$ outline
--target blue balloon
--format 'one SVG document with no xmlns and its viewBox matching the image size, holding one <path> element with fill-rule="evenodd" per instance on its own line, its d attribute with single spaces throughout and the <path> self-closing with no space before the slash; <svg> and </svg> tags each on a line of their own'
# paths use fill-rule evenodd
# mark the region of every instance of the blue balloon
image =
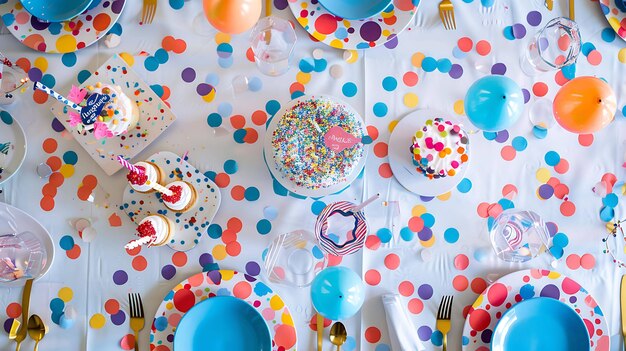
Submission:
<svg viewBox="0 0 626 351">
<path fill-rule="evenodd" d="M 313 281 L 311 287 L 311 296 L 314 307 L 322 316 L 332 320 L 343 320 L 351 317 L 359 311 L 364 301 L 364 286 L 360 276 L 353 271 L 345 267 L 334 266 L 325 269 L 318 274 Z"/>
<path fill-rule="evenodd" d="M 472 123 L 481 130 L 495 132 L 506 129 L 515 123 L 522 114 L 524 106 L 524 99 L 522 90 L 512 79 L 498 75 L 492 75 L 477 80 L 469 89 L 465 97 L 464 105 L 466 114 Z"/>
</svg>

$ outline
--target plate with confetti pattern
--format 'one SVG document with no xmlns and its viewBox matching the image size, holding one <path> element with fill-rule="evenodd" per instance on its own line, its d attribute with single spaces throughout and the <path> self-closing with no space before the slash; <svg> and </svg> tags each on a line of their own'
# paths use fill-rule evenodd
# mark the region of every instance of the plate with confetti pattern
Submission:
<svg viewBox="0 0 626 351">
<path fill-rule="evenodd" d="M 206 233 L 208 227 L 216 214 L 221 202 L 221 194 L 216 184 L 205 175 L 176 154 L 169 152 L 158 152 L 146 160 L 158 165 L 165 173 L 165 184 L 177 180 L 182 180 L 194 185 L 197 195 L 197 202 L 192 209 L 184 213 L 175 213 L 167 209 L 163 203 L 158 192 L 148 193 L 141 193 L 134 191 L 128 184 L 123 195 L 123 203 L 120 209 L 126 212 L 132 221 L 138 224 L 144 217 L 154 214 L 160 214 L 168 217 L 176 224 L 176 231 L 173 239 L 166 245 L 177 251 L 187 251 L 195 247 Z"/>
<path fill-rule="evenodd" d="M 603 13 L 607 19 L 610 25 L 618 35 L 622 39 L 626 40 L 626 3 L 622 0 L 599 0 L 600 5 Z"/>
<path fill-rule="evenodd" d="M 17 120 L 13 118 L 9 112 L 0 109 L 0 185 L 8 180 L 15 174 L 16 174 L 24 161 L 27 149 L 26 137 L 23 129 Z"/>
<path fill-rule="evenodd" d="M 342 49 L 366 49 L 382 45 L 392 40 L 410 24 L 421 0 L 396 0 L 378 15 L 368 19 L 360 20 L 349 20 L 333 15 L 316 0 L 296 0 L 289 2 L 289 6 L 299 24 L 314 38 L 332 47 Z"/>
<path fill-rule="evenodd" d="M 62 22 L 44 22 L 33 16 L 24 8 L 19 0 L 5 0 L 4 2 L 0 1 L 0 14 L 5 25 L 14 36 L 23 44 L 37 51 L 49 53 L 69 53 L 82 49 L 94 43 L 104 36 L 116 23 L 125 6 L 126 0 L 96 0 L 81 14 L 70 20 Z"/>
<path fill-rule="evenodd" d="M 512 273 L 501 278 L 492 284 L 478 297 L 469 310 L 463 331 L 463 351 L 489 351 L 492 335 L 495 327 L 502 315 L 510 308 L 519 302 L 537 297 L 546 297 L 556 299 L 568 305 L 581 316 L 589 334 L 591 350 L 596 351 L 610 351 L 610 335 L 607 322 L 602 310 L 592 296 L 576 281 L 557 272 L 546 270 L 532 269 Z"/>
<path fill-rule="evenodd" d="M 216 270 L 197 274 L 185 280 L 172 289 L 166 296 L 156 312 L 151 328 L 151 351 L 173 351 L 173 344 L 176 328 L 183 316 L 197 304 L 205 299 L 217 296 L 231 296 L 244 300 L 252 306 L 262 315 L 270 330 L 273 351 L 295 351 L 297 340 L 296 329 L 290 312 L 281 297 L 272 291 L 270 287 L 253 277 L 243 273 L 230 270 Z M 220 316 L 215 316 L 217 324 Z"/>
<path fill-rule="evenodd" d="M 99 82 L 120 86 L 124 93 L 139 105 L 139 120 L 137 125 L 133 130 L 119 136 L 107 139 L 98 140 L 90 133 L 83 135 L 70 125 L 68 114 L 70 108 L 54 99 L 51 110 L 53 114 L 82 146 L 107 175 L 112 175 L 124 167 L 117 160 L 117 156 L 121 155 L 132 159 L 161 135 L 176 119 L 169 107 L 118 55 L 114 55 L 91 75 L 80 87 L 85 87 Z"/>
<path fill-rule="evenodd" d="M 350 105 L 336 98 L 322 95 L 317 96 L 305 95 L 291 101 L 272 118 L 268 125 L 264 143 L 264 157 L 271 174 L 282 186 L 292 193 L 309 197 L 320 197 L 343 191 L 361 174 L 367 158 L 369 146 L 366 140 L 369 136 L 362 118 Z"/>
</svg>

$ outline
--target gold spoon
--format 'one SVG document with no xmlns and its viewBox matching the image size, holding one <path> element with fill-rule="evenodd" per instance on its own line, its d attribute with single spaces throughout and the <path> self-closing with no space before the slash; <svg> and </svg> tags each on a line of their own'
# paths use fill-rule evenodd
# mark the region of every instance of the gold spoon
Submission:
<svg viewBox="0 0 626 351">
<path fill-rule="evenodd" d="M 340 322 L 336 322 L 331 326 L 330 335 L 330 340 L 332 344 L 337 346 L 337 351 L 340 351 L 342 345 L 346 342 L 347 336 L 347 332 L 345 326 Z"/>
<path fill-rule="evenodd" d="M 31 338 L 36 341 L 34 351 L 37 351 L 39 342 L 42 340 L 46 333 L 46 326 L 38 315 L 32 314 L 28 320 L 28 333 Z"/>
</svg>

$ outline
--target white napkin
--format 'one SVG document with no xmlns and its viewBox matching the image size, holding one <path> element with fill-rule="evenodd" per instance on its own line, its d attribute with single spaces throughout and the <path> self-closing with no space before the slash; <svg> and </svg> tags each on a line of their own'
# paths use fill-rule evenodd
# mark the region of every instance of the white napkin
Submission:
<svg viewBox="0 0 626 351">
<path fill-rule="evenodd" d="M 386 314 L 386 318 L 391 342 L 391 347 L 392 351 L 422 351 L 426 349 L 419 339 L 417 333 L 400 302 L 399 295 L 395 294 L 387 294 L 381 296 Z"/>
</svg>

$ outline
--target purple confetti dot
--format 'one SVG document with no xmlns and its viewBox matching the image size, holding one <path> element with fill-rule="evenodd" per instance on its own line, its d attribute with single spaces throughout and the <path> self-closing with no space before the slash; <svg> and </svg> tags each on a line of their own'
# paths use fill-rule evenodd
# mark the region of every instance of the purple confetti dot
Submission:
<svg viewBox="0 0 626 351">
<path fill-rule="evenodd" d="M 576 303 L 577 299 L 577 297 L 575 296 L 570 296 L 569 300 L 572 304 Z"/>
<path fill-rule="evenodd" d="M 190 67 L 187 67 L 182 71 L 181 76 L 183 80 L 184 81 L 188 83 L 193 82 L 196 78 L 196 73 L 194 69 Z"/>
<path fill-rule="evenodd" d="M 30 69 L 28 73 L 28 76 L 31 81 L 37 82 L 41 80 L 43 75 L 41 70 L 38 68 L 34 67 Z"/>
<path fill-rule="evenodd" d="M 389 39 L 384 45 L 386 48 L 391 49 L 392 49 L 396 48 L 399 42 L 398 41 L 396 34 L 392 34 L 387 38 Z"/>
<path fill-rule="evenodd" d="M 61 122 L 56 118 L 54 118 L 51 125 L 53 130 L 56 132 L 60 132 L 59 133 L 65 130 L 65 128 Z"/>
<path fill-rule="evenodd" d="M 117 14 L 121 13 L 122 10 L 124 6 L 125 1 L 123 0 L 114 0 L 112 4 L 111 9 L 113 12 L 113 13 Z"/>
<path fill-rule="evenodd" d="M 166 339 L 168 340 L 168 342 L 172 343 L 174 339 L 174 335 L 173 334 L 169 334 Z"/>
<path fill-rule="evenodd" d="M 199 264 L 203 267 L 210 264 L 214 262 L 212 255 L 208 253 L 203 253 L 199 258 Z"/>
<path fill-rule="evenodd" d="M 507 130 L 504 130 L 497 132 L 495 140 L 496 141 L 499 143 L 503 143 L 507 141 L 509 137 L 509 133 Z"/>
<path fill-rule="evenodd" d="M 377 23 L 372 21 L 368 21 L 361 26 L 360 31 L 361 38 L 365 41 L 369 42 L 373 42 L 377 40 L 381 37 L 382 31 L 381 26 Z"/>
<path fill-rule="evenodd" d="M 512 25 L 513 34 L 516 39 L 521 39 L 525 37 L 527 32 L 525 27 L 523 24 L 519 23 Z"/>
<path fill-rule="evenodd" d="M 542 19 L 542 16 L 540 12 L 536 11 L 532 11 L 528 13 L 527 18 L 527 22 L 532 26 L 537 26 L 541 23 Z"/>
<path fill-rule="evenodd" d="M 260 272 L 260 268 L 259 264 L 253 261 L 251 261 L 247 263 L 245 267 L 247 274 L 251 275 L 252 276 L 257 276 Z"/>
<path fill-rule="evenodd" d="M 549 42 L 547 38 L 543 37 L 541 37 L 538 42 L 539 46 L 542 51 L 544 51 L 548 48 L 549 44 Z"/>
<path fill-rule="evenodd" d="M 116 285 L 121 285 L 125 284 L 128 280 L 128 276 L 126 272 L 123 270 L 117 270 L 113 275 L 113 280 Z"/>
<path fill-rule="evenodd" d="M 550 297 L 555 299 L 559 299 L 560 293 L 560 291 L 558 287 L 552 284 L 548 284 L 550 285 L 547 285 L 541 290 L 540 295 L 542 297 Z"/>
<path fill-rule="evenodd" d="M 282 10 L 288 7 L 288 1 L 286 0 L 274 0 L 274 6 L 277 8 L 275 9 Z"/>
<path fill-rule="evenodd" d="M 113 324 L 118 326 L 124 323 L 126 319 L 126 316 L 123 310 L 120 309 L 116 314 L 110 316 L 111 321 Z"/>
<path fill-rule="evenodd" d="M 204 96 L 210 93 L 213 89 L 214 88 L 210 85 L 205 83 L 200 83 L 197 87 L 197 89 L 196 90 L 199 95 Z"/>
<path fill-rule="evenodd" d="M 176 273 L 176 269 L 173 265 L 169 265 L 169 264 L 161 268 L 161 274 L 164 279 L 169 280 L 173 278 Z"/>
<path fill-rule="evenodd" d="M 522 90 L 525 104 L 529 102 L 531 96 L 530 91 L 524 88 Z"/>
<path fill-rule="evenodd" d="M 491 73 L 497 75 L 504 75 L 506 72 L 506 65 L 503 63 L 497 63 L 493 65 L 491 69 Z"/>
<path fill-rule="evenodd" d="M 481 339 L 484 343 L 489 344 L 491 341 L 492 335 L 493 333 L 491 329 L 485 329 L 481 334 Z"/>
<path fill-rule="evenodd" d="M 425 325 L 420 327 L 419 327 L 417 331 L 419 339 L 423 341 L 427 341 L 430 340 L 432 334 L 432 330 L 429 326 Z"/>
<path fill-rule="evenodd" d="M 49 22 L 44 22 L 35 16 L 31 16 L 31 21 L 30 21 L 33 28 L 34 29 L 38 31 L 42 31 L 49 27 L 51 23 Z"/>
<path fill-rule="evenodd" d="M 551 185 L 547 184 L 544 184 L 539 187 L 538 192 L 540 197 L 545 200 L 551 198 L 554 193 L 554 189 Z"/>
<path fill-rule="evenodd" d="M 420 194 L 420 200 L 423 202 L 429 202 L 433 200 L 435 198 L 433 197 L 421 196 Z"/>
<path fill-rule="evenodd" d="M 433 289 L 431 285 L 427 284 L 422 284 L 418 289 L 418 294 L 421 299 L 426 300 L 430 299 L 432 297 L 433 293 Z"/>
<path fill-rule="evenodd" d="M 450 77 L 454 79 L 456 79 L 460 78 L 463 74 L 463 69 L 461 65 L 457 64 L 453 64 L 449 72 Z"/>
<path fill-rule="evenodd" d="M 5 320 L 4 325 L 4 329 L 6 333 L 9 333 L 14 319 L 12 318 L 8 318 L 10 319 Z"/>
<path fill-rule="evenodd" d="M 218 270 L 215 270 L 208 272 L 208 277 L 216 284 L 220 284 L 221 282 L 221 274 Z"/>
<path fill-rule="evenodd" d="M 557 232 L 558 230 L 557 225 L 553 222 L 546 222 L 546 226 L 550 235 L 550 236 L 554 236 Z"/>
<path fill-rule="evenodd" d="M 430 228 L 426 227 L 424 227 L 418 234 L 418 238 L 422 241 L 427 241 L 431 239 L 432 237 L 432 231 Z"/>
</svg>

